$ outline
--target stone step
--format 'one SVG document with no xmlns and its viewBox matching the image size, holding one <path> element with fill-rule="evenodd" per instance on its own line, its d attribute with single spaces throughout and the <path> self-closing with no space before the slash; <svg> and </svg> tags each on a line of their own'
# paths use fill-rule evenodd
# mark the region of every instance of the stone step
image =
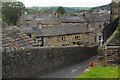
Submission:
<svg viewBox="0 0 120 80">
<path fill-rule="evenodd" d="M 107 62 L 110 61 L 116 61 L 114 60 L 106 60 Z"/>
</svg>

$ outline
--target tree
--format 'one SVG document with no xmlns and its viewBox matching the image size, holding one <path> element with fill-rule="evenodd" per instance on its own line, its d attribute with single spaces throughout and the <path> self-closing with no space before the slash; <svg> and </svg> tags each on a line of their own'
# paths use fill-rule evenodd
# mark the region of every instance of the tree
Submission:
<svg viewBox="0 0 120 80">
<path fill-rule="evenodd" d="M 18 20 L 21 15 L 25 10 L 25 7 L 23 3 L 21 2 L 3 2 L 2 5 L 2 19 L 7 23 L 10 25 L 16 25 Z"/>
<path fill-rule="evenodd" d="M 56 13 L 58 13 L 62 15 L 66 13 L 65 9 L 62 7 L 58 7 L 58 10 L 57 8 Z"/>
<path fill-rule="evenodd" d="M 26 12 L 29 14 L 39 13 L 41 11 L 29 9 L 26 9 Z"/>
</svg>

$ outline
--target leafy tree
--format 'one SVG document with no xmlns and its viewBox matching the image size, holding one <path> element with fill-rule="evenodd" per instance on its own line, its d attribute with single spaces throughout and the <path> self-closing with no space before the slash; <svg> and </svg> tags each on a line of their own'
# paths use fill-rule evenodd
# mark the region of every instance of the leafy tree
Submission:
<svg viewBox="0 0 120 80">
<path fill-rule="evenodd" d="M 77 14 L 70 14 L 70 16 L 77 16 Z"/>
<path fill-rule="evenodd" d="M 2 5 L 2 19 L 7 23 L 10 25 L 16 25 L 18 20 L 21 15 L 25 10 L 25 7 L 23 3 L 21 2 L 3 2 Z"/>
<path fill-rule="evenodd" d="M 26 12 L 29 14 L 39 13 L 39 11 L 38 10 L 26 9 Z"/>
<path fill-rule="evenodd" d="M 57 8 L 56 13 L 58 13 L 62 15 L 66 13 L 65 9 L 62 7 L 58 7 L 58 10 Z"/>
<path fill-rule="evenodd" d="M 49 9 L 47 10 L 42 10 L 41 13 L 49 13 L 53 12 Z"/>
</svg>

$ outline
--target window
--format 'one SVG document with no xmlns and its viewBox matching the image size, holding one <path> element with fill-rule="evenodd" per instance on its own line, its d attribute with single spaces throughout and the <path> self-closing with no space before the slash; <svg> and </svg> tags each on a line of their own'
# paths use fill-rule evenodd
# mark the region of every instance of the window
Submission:
<svg viewBox="0 0 120 80">
<path fill-rule="evenodd" d="M 27 35 L 31 38 L 33 36 L 30 34 Z"/>
<path fill-rule="evenodd" d="M 99 24 L 99 28 L 102 28 L 101 24 L 100 26 Z"/>
<path fill-rule="evenodd" d="M 61 46 L 69 46 L 69 44 L 64 44 Z"/>
<path fill-rule="evenodd" d="M 102 36 L 99 36 L 99 41 L 97 42 L 101 42 L 102 38 Z"/>
<path fill-rule="evenodd" d="M 61 40 L 64 41 L 66 40 L 65 37 L 61 37 Z"/>
<path fill-rule="evenodd" d="M 77 40 L 80 40 L 80 36 L 75 36 L 76 41 Z"/>
<path fill-rule="evenodd" d="M 73 42 L 73 45 L 80 45 L 80 42 Z"/>
<path fill-rule="evenodd" d="M 66 41 L 66 37 L 64 36 L 60 37 L 59 38 L 58 36 L 57 41 Z"/>
<path fill-rule="evenodd" d="M 43 41 L 39 40 L 38 39 L 38 43 L 41 43 Z"/>
<path fill-rule="evenodd" d="M 73 42 L 73 44 L 76 44 L 76 42 Z"/>
<path fill-rule="evenodd" d="M 101 36 L 99 36 L 99 40 L 101 40 Z"/>
<path fill-rule="evenodd" d="M 95 43 L 97 38 L 95 37 L 94 37 L 94 38 Z"/>
</svg>

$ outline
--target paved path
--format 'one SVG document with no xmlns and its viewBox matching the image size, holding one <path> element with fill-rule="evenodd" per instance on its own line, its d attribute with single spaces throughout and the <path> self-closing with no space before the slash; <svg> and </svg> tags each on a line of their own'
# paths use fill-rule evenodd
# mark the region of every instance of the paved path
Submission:
<svg viewBox="0 0 120 80">
<path fill-rule="evenodd" d="M 54 72 L 50 73 L 46 75 L 43 75 L 37 78 L 75 78 L 79 76 L 80 76 L 80 75 L 84 70 L 88 68 L 88 66 L 89 62 L 93 61 L 97 61 L 97 58 L 95 57 L 93 57 L 85 61 L 81 62 L 78 64 L 73 65 L 63 69 L 60 69 Z"/>
</svg>

